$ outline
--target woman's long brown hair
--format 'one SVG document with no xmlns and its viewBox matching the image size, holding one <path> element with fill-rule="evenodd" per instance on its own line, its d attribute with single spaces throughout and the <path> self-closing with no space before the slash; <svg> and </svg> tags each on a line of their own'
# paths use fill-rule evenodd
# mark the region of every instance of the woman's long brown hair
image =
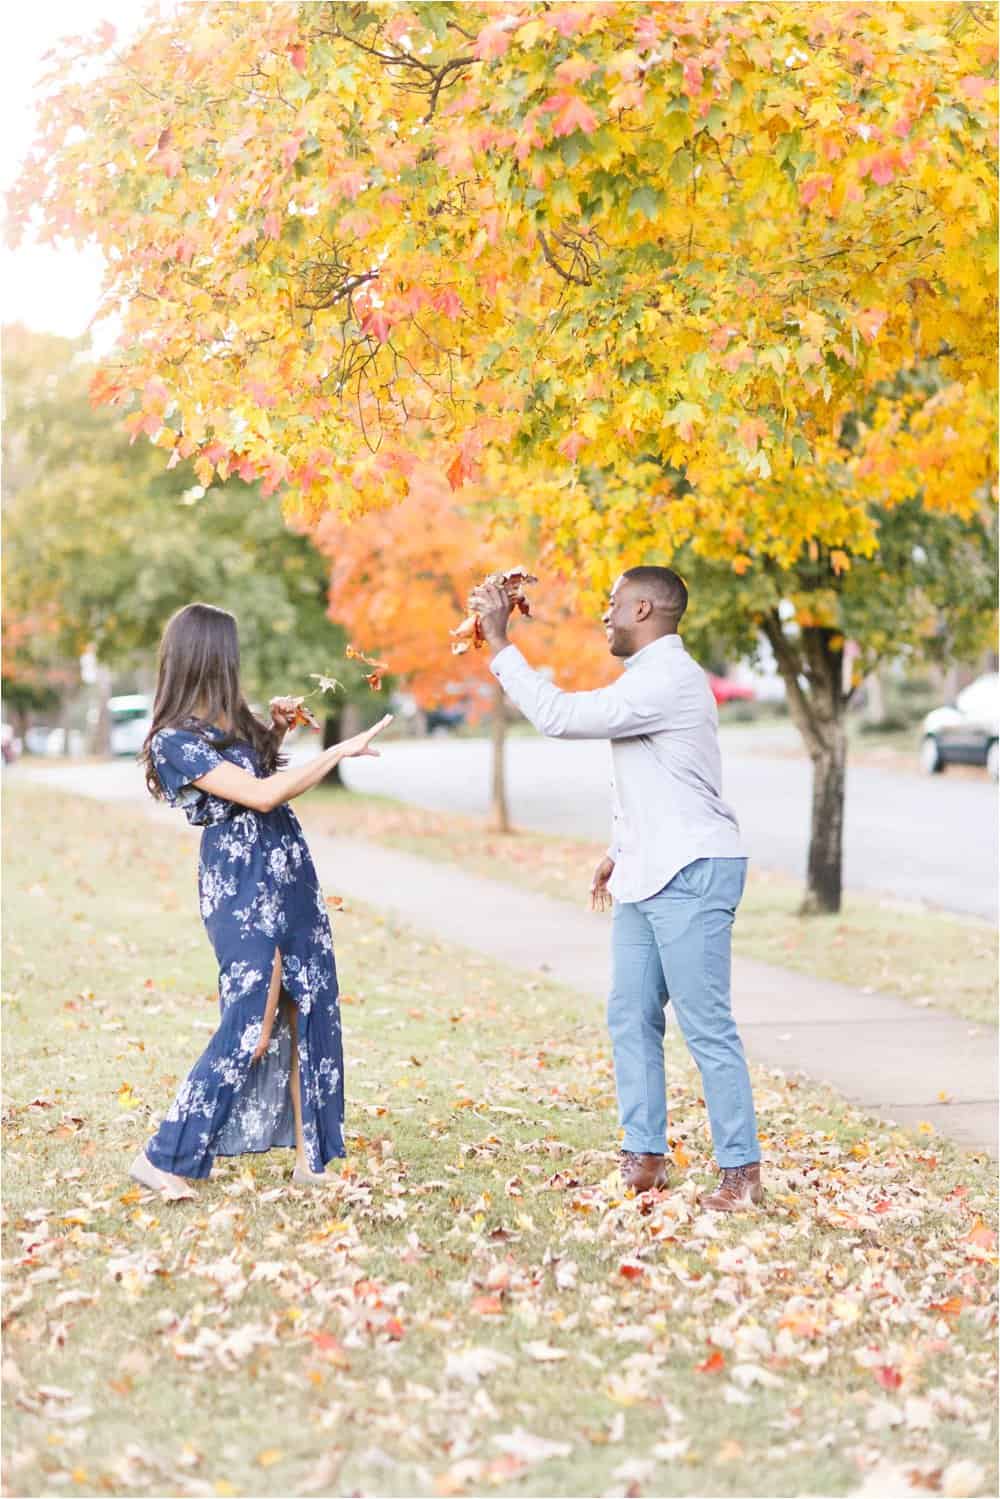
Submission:
<svg viewBox="0 0 1000 1499">
<path fill-rule="evenodd" d="M 239 740 L 252 746 L 259 756 L 265 774 L 270 774 L 279 766 L 278 742 L 273 730 L 255 716 L 244 699 L 240 683 L 237 622 L 231 613 L 204 603 L 193 603 L 177 611 L 166 624 L 159 649 L 158 672 L 151 727 L 141 752 L 148 790 L 158 799 L 163 799 L 163 790 L 153 763 L 151 744 L 156 733 L 165 728 L 183 728 L 202 735 L 218 748 L 226 748 Z M 207 725 L 215 725 L 216 733 L 208 735 Z"/>
</svg>

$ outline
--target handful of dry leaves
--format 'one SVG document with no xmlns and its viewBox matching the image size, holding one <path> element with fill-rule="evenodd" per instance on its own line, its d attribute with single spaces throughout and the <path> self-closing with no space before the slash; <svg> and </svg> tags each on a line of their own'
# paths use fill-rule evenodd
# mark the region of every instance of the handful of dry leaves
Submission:
<svg viewBox="0 0 1000 1499">
<path fill-rule="evenodd" d="M 491 573 L 484 581 L 504 589 L 510 602 L 525 616 L 530 616 L 530 607 L 523 590 L 525 586 L 537 582 L 538 578 L 521 567 L 503 572 Z M 450 631 L 452 642 L 452 654 L 463 655 L 470 647 L 481 648 L 485 641 L 479 614 L 473 613 L 466 617 L 458 627 Z"/>
</svg>

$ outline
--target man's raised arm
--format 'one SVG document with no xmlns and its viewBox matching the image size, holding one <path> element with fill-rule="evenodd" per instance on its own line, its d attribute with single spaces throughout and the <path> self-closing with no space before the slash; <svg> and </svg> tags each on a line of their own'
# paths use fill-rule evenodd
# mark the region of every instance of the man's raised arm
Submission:
<svg viewBox="0 0 1000 1499">
<path fill-rule="evenodd" d="M 591 691 L 569 692 L 560 689 L 527 663 L 518 648 L 506 642 L 491 661 L 490 669 L 508 696 L 538 731 L 549 737 L 573 739 L 618 739 L 652 733 L 667 726 L 665 708 L 642 698 L 642 683 L 625 673 L 612 685 Z"/>
</svg>

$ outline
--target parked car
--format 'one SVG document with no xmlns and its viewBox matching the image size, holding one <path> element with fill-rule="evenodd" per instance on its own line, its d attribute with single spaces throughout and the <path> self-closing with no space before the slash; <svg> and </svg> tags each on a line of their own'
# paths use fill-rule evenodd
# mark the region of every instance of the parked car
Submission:
<svg viewBox="0 0 1000 1499">
<path fill-rule="evenodd" d="M 710 674 L 709 679 L 710 686 L 717 705 L 721 706 L 727 703 L 736 701 L 749 702 L 755 700 L 755 691 L 752 687 L 732 679 Z"/>
<path fill-rule="evenodd" d="M 108 705 L 110 720 L 110 746 L 112 755 L 135 755 L 139 753 L 151 726 L 152 699 L 146 694 L 131 694 L 110 698 Z"/>
<path fill-rule="evenodd" d="M 466 715 L 463 710 L 440 706 L 426 711 L 426 727 L 428 735 L 455 732 L 465 721 Z"/>
<path fill-rule="evenodd" d="M 1000 731 L 1000 674 L 988 673 L 978 678 L 959 693 L 954 704 L 933 709 L 924 719 L 920 752 L 920 765 L 929 774 L 941 774 L 949 764 L 985 765 L 994 781 L 998 778 L 998 735 Z"/>
</svg>

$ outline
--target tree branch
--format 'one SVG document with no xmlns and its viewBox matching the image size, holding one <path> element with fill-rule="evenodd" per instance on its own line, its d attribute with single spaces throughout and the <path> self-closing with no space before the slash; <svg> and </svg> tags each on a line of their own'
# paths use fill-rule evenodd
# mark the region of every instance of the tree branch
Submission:
<svg viewBox="0 0 1000 1499">
<path fill-rule="evenodd" d="M 540 247 L 544 258 L 553 270 L 565 281 L 582 286 L 588 286 L 592 284 L 588 266 L 587 272 L 583 277 L 560 265 L 554 257 L 544 234 L 540 229 L 537 234 Z"/>
</svg>

